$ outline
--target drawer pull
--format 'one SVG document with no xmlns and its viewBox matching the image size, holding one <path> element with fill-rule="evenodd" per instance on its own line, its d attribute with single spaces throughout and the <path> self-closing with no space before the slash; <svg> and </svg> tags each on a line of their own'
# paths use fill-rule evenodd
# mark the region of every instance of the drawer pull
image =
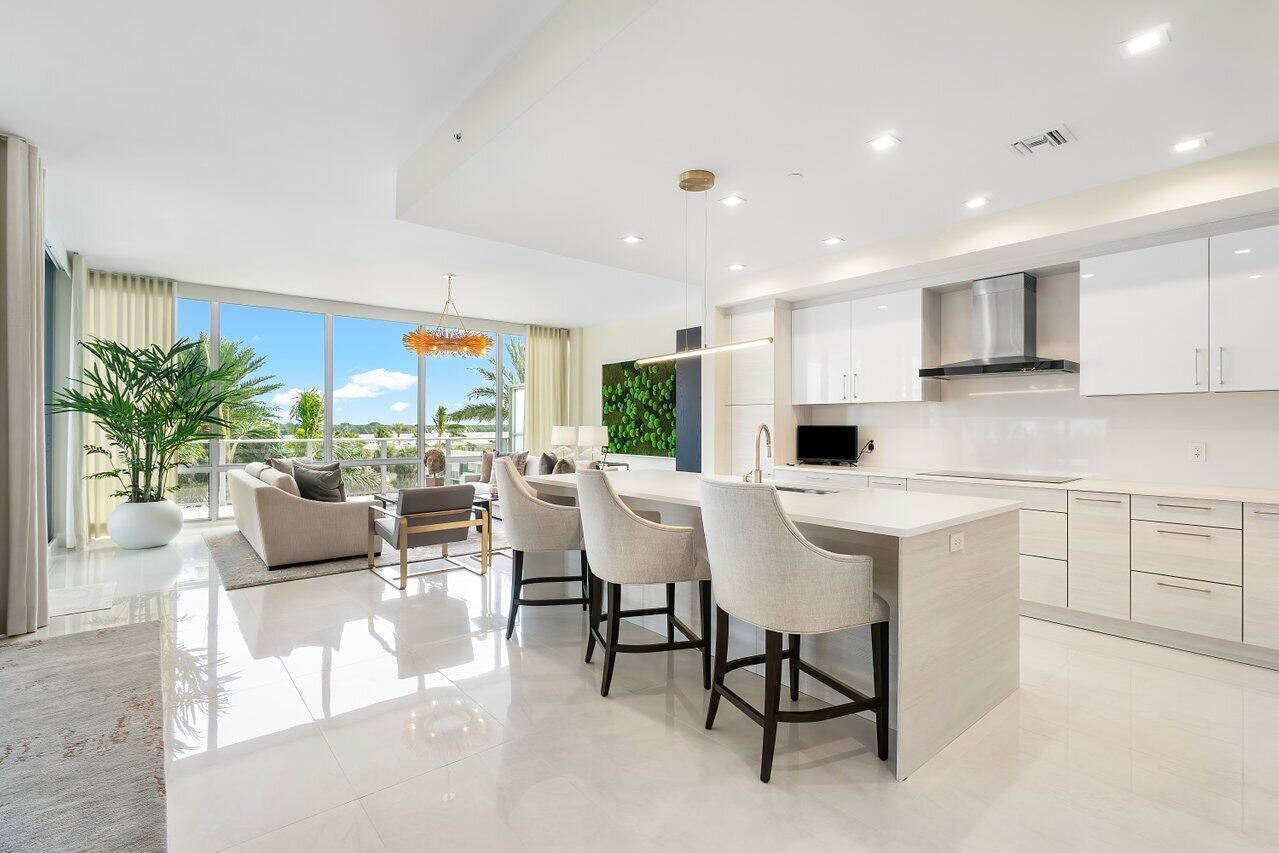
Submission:
<svg viewBox="0 0 1279 853">
<path fill-rule="evenodd" d="M 1155 582 L 1158 586 L 1176 589 L 1198 592 L 1211 595 L 1211 589 L 1205 589 L 1170 583 L 1160 581 Z"/>
<path fill-rule="evenodd" d="M 1201 538 L 1211 538 L 1211 534 L 1201 533 L 1196 533 L 1180 531 L 1157 529 L 1157 533 L 1169 535 L 1174 535 Z"/>
<path fill-rule="evenodd" d="M 1122 504 L 1122 500 L 1118 499 L 1105 499 L 1082 497 L 1075 497 L 1075 501 L 1114 504 Z"/>
<path fill-rule="evenodd" d="M 1166 503 L 1157 503 L 1156 506 L 1162 508 L 1169 508 L 1195 510 L 1206 511 L 1210 511 L 1214 508 L 1207 506 L 1188 505 L 1167 503 Z"/>
<path fill-rule="evenodd" d="M 1254 515 L 1265 516 L 1279 516 L 1279 511 L 1272 511 L 1254 510 Z"/>
</svg>

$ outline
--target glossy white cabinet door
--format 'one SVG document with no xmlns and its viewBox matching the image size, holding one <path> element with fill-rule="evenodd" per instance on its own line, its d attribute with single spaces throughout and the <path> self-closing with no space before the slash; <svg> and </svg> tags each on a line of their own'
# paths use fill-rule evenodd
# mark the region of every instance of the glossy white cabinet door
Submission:
<svg viewBox="0 0 1279 853">
<path fill-rule="evenodd" d="M 850 400 L 851 304 L 846 301 L 820 306 L 794 309 L 791 313 L 792 363 L 792 404 L 842 403 Z"/>
<path fill-rule="evenodd" d="M 852 303 L 852 402 L 882 402 L 917 401 L 922 399 L 922 381 L 919 374 L 922 365 L 923 325 L 923 295 L 921 290 L 915 289 L 879 296 L 855 299 Z"/>
<path fill-rule="evenodd" d="M 1080 262 L 1080 394 L 1105 395 L 1209 392 L 1209 240 L 1204 238 L 1088 259 Z"/>
<path fill-rule="evenodd" d="M 1210 343 L 1211 387 L 1215 391 L 1279 390 L 1279 334 L 1275 334 L 1275 321 L 1279 314 L 1279 225 L 1211 238 L 1211 282 Z"/>
</svg>

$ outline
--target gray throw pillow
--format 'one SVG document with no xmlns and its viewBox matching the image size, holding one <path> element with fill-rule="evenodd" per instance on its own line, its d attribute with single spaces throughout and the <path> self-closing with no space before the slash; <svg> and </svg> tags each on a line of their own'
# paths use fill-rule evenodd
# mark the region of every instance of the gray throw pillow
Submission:
<svg viewBox="0 0 1279 853">
<path fill-rule="evenodd" d="M 296 476 L 296 470 L 301 467 L 304 467 L 324 472 L 337 472 L 338 476 L 338 486 L 342 501 L 345 502 L 347 498 L 344 481 L 341 474 L 341 467 L 338 462 L 324 463 L 304 458 L 288 460 L 293 466 L 293 472 Z"/>
<path fill-rule="evenodd" d="M 330 470 L 325 470 L 315 467 L 298 464 L 294 466 L 294 477 L 302 499 L 325 502 L 345 502 L 343 478 L 337 466 L 334 462 Z"/>
<path fill-rule="evenodd" d="M 547 452 L 541 454 L 539 469 L 539 474 L 552 474 L 558 461 L 557 455 Z"/>
<path fill-rule="evenodd" d="M 557 460 L 557 461 L 551 473 L 555 474 L 570 473 L 575 473 L 576 469 L 575 463 L 571 460 L 567 459 Z"/>
<path fill-rule="evenodd" d="M 275 470 L 291 476 L 293 475 L 293 461 L 288 459 L 268 458 L 265 463 Z"/>
</svg>

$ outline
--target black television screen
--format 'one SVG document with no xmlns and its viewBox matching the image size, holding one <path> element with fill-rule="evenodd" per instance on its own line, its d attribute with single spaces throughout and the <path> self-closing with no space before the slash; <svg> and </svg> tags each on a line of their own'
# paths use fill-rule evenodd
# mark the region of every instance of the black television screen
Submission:
<svg viewBox="0 0 1279 853">
<path fill-rule="evenodd" d="M 802 463 L 854 463 L 857 455 L 857 426 L 798 425 L 797 430 L 797 460 Z"/>
</svg>

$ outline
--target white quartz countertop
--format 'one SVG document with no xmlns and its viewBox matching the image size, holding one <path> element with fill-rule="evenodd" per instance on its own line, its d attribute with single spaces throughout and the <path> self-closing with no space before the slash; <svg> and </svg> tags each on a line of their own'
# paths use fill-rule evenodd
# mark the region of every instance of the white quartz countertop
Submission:
<svg viewBox="0 0 1279 853">
<path fill-rule="evenodd" d="M 865 466 L 852 467 L 809 465 L 783 465 L 775 469 L 818 473 L 890 477 L 943 482 L 963 482 L 1042 489 L 1145 495 L 1191 499 L 1232 501 L 1273 504 L 1279 504 L 1279 489 L 1132 481 L 1087 477 L 1065 483 L 1042 483 L 982 478 L 975 478 L 929 475 L 916 469 L 884 468 Z M 946 466 L 933 466 L 930 470 Z"/>
<path fill-rule="evenodd" d="M 780 491 L 782 505 L 789 516 L 795 523 L 904 538 L 928 533 L 1018 509 L 1021 502 L 943 494 L 864 490 L 852 490 L 819 495 Z M 686 472 L 633 470 L 608 472 L 609 480 L 620 497 L 687 506 L 699 506 L 699 474 Z M 539 490 L 570 495 L 576 488 L 576 474 L 528 476 L 525 480 Z M 728 476 L 714 479 L 735 480 Z"/>
</svg>

